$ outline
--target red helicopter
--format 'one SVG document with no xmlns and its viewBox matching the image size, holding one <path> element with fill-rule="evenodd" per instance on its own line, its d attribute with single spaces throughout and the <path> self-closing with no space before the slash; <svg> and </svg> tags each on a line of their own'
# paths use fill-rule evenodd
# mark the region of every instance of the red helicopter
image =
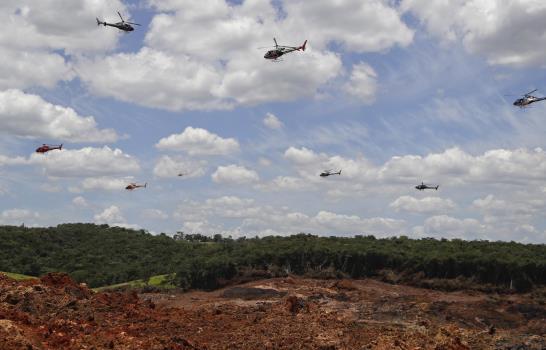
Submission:
<svg viewBox="0 0 546 350">
<path fill-rule="evenodd" d="M 143 185 L 139 185 L 136 183 L 131 183 L 125 187 L 126 190 L 130 190 L 130 191 L 134 190 L 138 188 L 145 188 L 147 187 L 147 183 L 146 183 Z"/>
<path fill-rule="evenodd" d="M 57 150 L 62 150 L 63 144 L 57 145 L 53 145 L 43 144 L 43 145 L 37 148 L 35 152 L 40 153 L 45 153 L 49 151 L 59 149 Z"/>
</svg>

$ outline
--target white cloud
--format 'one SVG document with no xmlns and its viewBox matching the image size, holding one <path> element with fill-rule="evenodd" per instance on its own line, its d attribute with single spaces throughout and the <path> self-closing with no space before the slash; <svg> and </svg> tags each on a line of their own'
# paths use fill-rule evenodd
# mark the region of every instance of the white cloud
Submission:
<svg viewBox="0 0 546 350">
<path fill-rule="evenodd" d="M 25 88 L 37 85 L 49 88 L 53 88 L 59 80 L 70 80 L 75 76 L 71 69 L 71 64 L 67 63 L 63 57 L 58 54 L 39 51 L 23 51 L 0 46 L 0 89 L 19 88 Z"/>
<path fill-rule="evenodd" d="M 148 219 L 157 220 L 165 220 L 169 218 L 169 215 L 158 209 L 145 209 L 143 212 L 143 217 Z"/>
<path fill-rule="evenodd" d="M 251 183 L 259 181 L 259 176 L 256 171 L 240 166 L 234 164 L 226 166 L 219 166 L 215 172 L 211 176 L 214 182 L 218 183 L 235 184 L 242 184 Z"/>
<path fill-rule="evenodd" d="M 95 223 L 103 224 L 107 224 L 111 226 L 115 226 L 120 227 L 131 229 L 140 229 L 140 226 L 133 224 L 128 224 L 121 211 L 120 208 L 115 205 L 113 205 L 107 208 L 106 208 L 100 213 L 94 216 Z"/>
<path fill-rule="evenodd" d="M 374 102 L 377 88 L 377 75 L 371 66 L 366 63 L 362 62 L 354 65 L 351 74 L 349 81 L 343 86 L 346 93 L 356 98 L 361 102 L 365 104 L 370 104 Z"/>
<path fill-rule="evenodd" d="M 491 150 L 476 156 L 471 155 L 458 148 L 451 148 L 442 153 L 430 154 L 424 157 L 412 155 L 408 155 L 400 157 L 394 157 L 382 166 L 379 176 L 386 181 L 398 181 L 402 179 L 418 179 L 424 177 L 428 179 L 435 179 L 442 178 L 443 182 L 448 182 L 452 184 L 459 184 L 471 182 L 483 183 L 526 184 L 531 181 L 543 182 L 546 169 L 546 152 L 539 148 L 532 150 L 522 148 L 513 150 L 499 149 Z"/>
<path fill-rule="evenodd" d="M 486 226 L 482 224 L 477 220 L 468 218 L 464 219 L 460 219 L 445 215 L 437 215 L 429 218 L 425 220 L 422 234 L 423 233 L 427 236 L 446 238 L 455 238 L 478 239 L 486 239 L 485 233 L 486 231 Z"/>
<path fill-rule="evenodd" d="M 267 113 L 266 117 L 263 120 L 263 124 L 267 127 L 271 129 L 277 130 L 282 129 L 284 125 L 275 115 L 271 113 Z"/>
<path fill-rule="evenodd" d="M 134 177 L 119 178 L 115 178 L 100 176 L 102 177 L 98 177 L 86 178 L 81 182 L 80 190 L 89 191 L 95 191 L 99 190 L 108 191 L 118 192 L 125 189 L 125 188 L 129 183 L 134 181 Z"/>
<path fill-rule="evenodd" d="M 101 58 L 81 60 L 78 64 L 77 69 L 81 77 L 88 85 L 92 92 L 101 96 L 110 96 L 126 102 L 130 102 L 146 106 L 172 110 L 226 109 L 232 104 L 213 93 L 221 81 L 221 75 L 213 65 L 197 61 L 187 56 L 178 56 L 150 48 L 145 47 L 135 54 L 131 53 L 121 53 Z M 105 75 L 111 79 L 104 79 Z"/>
<path fill-rule="evenodd" d="M 178 207 L 174 214 L 174 218 L 188 224 L 187 230 L 191 228 L 195 231 L 207 234 L 222 232 L 236 236 L 257 234 L 261 235 L 276 234 L 284 235 L 305 232 L 328 235 L 333 234 L 356 234 L 363 233 L 387 236 L 399 234 L 405 226 L 405 221 L 379 217 L 363 218 L 356 215 L 349 215 L 323 211 L 318 212 L 315 216 L 310 216 L 300 212 L 292 211 L 287 208 L 276 208 L 269 206 L 258 205 L 254 200 L 231 196 L 209 199 L 202 203 L 186 201 Z M 226 218 L 234 220 L 236 224 L 230 227 L 216 223 L 219 219 Z"/>
<path fill-rule="evenodd" d="M 29 161 L 23 157 L 11 157 L 5 156 L 0 154 L 0 166 L 2 166 L 23 165 L 28 164 Z"/>
<path fill-rule="evenodd" d="M 25 221 L 32 221 L 39 218 L 40 216 L 38 213 L 25 209 L 14 208 L 16 209 L 12 209 L 4 210 L 0 215 L 0 223 L 4 224 L 8 224 L 17 225 L 21 224 Z"/>
<path fill-rule="evenodd" d="M 25 93 L 19 90 L 11 89 L 4 91 L 0 91 L 0 132 L 10 135 L 35 138 L 46 138 L 79 142 L 114 142 L 118 139 L 115 131 L 111 129 L 99 130 L 93 117 L 83 117 L 77 114 L 73 109 L 52 104 L 43 100 L 40 96 Z"/>
<path fill-rule="evenodd" d="M 79 207 L 86 207 L 88 206 L 88 202 L 87 201 L 84 197 L 80 196 L 76 196 L 78 197 L 74 197 L 72 201 L 73 204 Z"/>
<path fill-rule="evenodd" d="M 183 151 L 191 155 L 226 155 L 239 151 L 239 144 L 237 140 L 232 138 L 223 138 L 202 128 L 187 127 L 181 134 L 174 134 L 160 140 L 156 145 L 157 149 L 164 150 Z"/>
<path fill-rule="evenodd" d="M 378 0 L 340 0 L 336 1 L 324 0 L 309 1 L 305 0 L 290 0 L 284 2 L 283 7 L 287 14 L 285 25 L 294 32 L 312 39 L 320 47 L 325 47 L 328 43 L 335 42 L 340 44 L 347 50 L 359 52 L 382 52 L 394 46 L 407 46 L 413 41 L 413 32 L 405 25 L 396 9 L 388 5 L 389 2 Z"/>
<path fill-rule="evenodd" d="M 93 16 L 113 18 L 118 10 L 125 13 L 125 6 L 118 0 L 84 0 L 80 1 L 62 0 L 29 0 L 24 2 L 13 0 L 5 0 L 0 3 L 0 21 L 5 25 L 0 35 L 0 89 L 11 88 L 25 88 L 38 85 L 51 88 L 60 80 L 71 80 L 75 75 L 70 61 L 73 56 L 83 53 L 103 52 L 115 48 L 119 36 L 116 30 L 106 30 L 92 25 Z M 59 52 L 69 56 L 65 59 Z"/>
<path fill-rule="evenodd" d="M 410 196 L 401 196 L 391 203 L 390 207 L 397 211 L 405 211 L 413 213 L 431 214 L 438 213 L 443 213 L 451 211 L 456 208 L 456 204 L 452 200 L 448 199 L 444 199 L 437 197 L 427 197 L 420 199 Z"/>
<path fill-rule="evenodd" d="M 162 156 L 157 162 L 153 170 L 155 177 L 172 178 L 179 177 L 180 173 L 184 175 L 179 178 L 183 179 L 199 177 L 205 175 L 207 162 L 205 161 L 200 161 L 167 156 Z"/>
<path fill-rule="evenodd" d="M 299 149 L 294 147 L 290 147 L 285 151 L 284 156 L 287 160 L 297 164 L 305 164 L 312 163 L 316 162 L 320 157 L 313 151 L 304 147 Z"/>
<path fill-rule="evenodd" d="M 315 188 L 309 182 L 297 177 L 285 176 L 278 176 L 271 181 L 267 183 L 258 185 L 256 187 L 261 190 L 268 191 L 301 191 Z"/>
<path fill-rule="evenodd" d="M 40 188 L 42 191 L 52 193 L 56 193 L 61 192 L 63 188 L 58 184 L 54 183 L 49 183 L 49 182 L 41 185 Z"/>
<path fill-rule="evenodd" d="M 66 150 L 51 152 L 44 154 L 33 154 L 30 159 L 30 163 L 43 167 L 46 175 L 54 177 L 80 177 L 103 176 L 128 175 L 140 171 L 140 167 L 137 160 L 119 149 L 112 149 L 107 146 L 100 148 L 87 147 L 77 150 Z"/>
<path fill-rule="evenodd" d="M 534 216 L 542 214 L 546 209 L 546 201 L 541 196 L 531 195 L 524 195 L 516 193 L 511 193 L 506 200 L 491 194 L 483 198 L 479 198 L 473 201 L 472 208 L 476 209 L 484 215 L 484 221 L 487 223 L 499 223 L 517 225 L 523 225 L 529 223 Z"/>
<path fill-rule="evenodd" d="M 429 32 L 445 40 L 450 41 L 460 39 L 468 51 L 486 56 L 489 62 L 493 64 L 520 66 L 545 66 L 546 54 L 543 49 L 546 44 L 546 22 L 543 20 L 546 14 L 546 3 L 534 0 L 507 0 L 503 2 L 495 1 L 471 0 L 443 1 L 413 0 L 403 0 L 401 6 L 403 10 L 410 11 L 423 22 Z"/>
<path fill-rule="evenodd" d="M 289 101 L 301 98 L 309 98 L 324 94 L 320 89 L 342 72 L 341 56 L 328 49 L 328 43 L 340 43 L 344 50 L 363 52 L 383 52 L 394 46 L 407 46 L 412 42 L 413 33 L 402 21 L 397 9 L 380 0 L 342 0 L 334 4 L 329 1 L 287 1 L 281 4 L 284 15 L 269 1 L 257 0 L 246 0 L 237 5 L 220 0 L 207 2 L 196 6 L 190 1 L 150 1 L 160 12 L 153 17 L 145 38 L 145 46 L 137 53 L 123 53 L 79 61 L 77 67 L 80 76 L 95 93 L 142 105 L 172 110 L 205 110 L 222 109 L 276 101 Z M 263 52 L 256 52 L 256 45 L 269 43 L 274 36 L 284 45 L 300 45 L 306 37 L 310 39 L 307 50 L 285 56 L 289 64 L 269 64 L 263 57 Z M 293 33 L 299 33 L 300 39 L 293 38 Z M 114 79 L 102 79 L 105 75 Z M 155 86 L 151 92 L 148 86 Z"/>
</svg>

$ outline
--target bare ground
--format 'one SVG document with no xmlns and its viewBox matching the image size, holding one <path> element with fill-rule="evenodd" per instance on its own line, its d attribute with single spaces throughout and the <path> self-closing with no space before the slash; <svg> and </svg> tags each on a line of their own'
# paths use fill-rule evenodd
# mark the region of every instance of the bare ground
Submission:
<svg viewBox="0 0 546 350">
<path fill-rule="evenodd" d="M 177 294 L 94 293 L 85 286 L 76 284 L 63 274 L 50 274 L 37 281 L 18 282 L 0 274 L 0 349 L 162 349 L 458 349 L 546 349 L 546 307 L 540 293 L 517 295 L 491 295 L 475 292 L 444 292 L 383 283 L 373 280 L 317 280 L 292 277 L 257 281 L 212 292 L 199 291 Z"/>
</svg>

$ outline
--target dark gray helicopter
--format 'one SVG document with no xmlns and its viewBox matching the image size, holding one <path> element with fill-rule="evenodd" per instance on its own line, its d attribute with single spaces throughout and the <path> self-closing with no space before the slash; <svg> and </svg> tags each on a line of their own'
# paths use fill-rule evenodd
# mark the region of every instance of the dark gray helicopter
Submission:
<svg viewBox="0 0 546 350">
<path fill-rule="evenodd" d="M 516 100 L 512 105 L 517 106 L 521 108 L 524 108 L 533 103 L 541 101 L 546 100 L 546 97 L 537 97 L 530 94 L 534 93 L 539 89 L 536 89 L 532 91 L 523 95 L 523 97 Z"/>
<path fill-rule="evenodd" d="M 427 189 L 431 189 L 438 190 L 439 186 L 440 185 L 434 186 L 425 185 L 423 182 L 419 185 L 415 186 L 415 189 L 422 191 Z"/>
<path fill-rule="evenodd" d="M 97 18 L 96 17 L 97 25 L 101 25 L 114 27 L 119 29 L 120 30 L 127 32 L 133 31 L 134 29 L 132 25 L 136 25 L 140 26 L 141 25 L 136 23 L 130 22 L 126 22 L 121 15 L 120 12 L 117 12 L 121 19 L 121 22 L 113 23 L 109 23 L 101 21 Z"/>
<path fill-rule="evenodd" d="M 265 59 L 268 59 L 276 61 L 282 56 L 288 53 L 295 51 L 305 51 L 307 40 L 300 46 L 298 47 L 283 46 L 279 46 L 275 38 L 273 38 L 273 39 L 275 43 L 275 49 L 267 51 L 265 55 L 264 56 Z"/>
<path fill-rule="evenodd" d="M 341 175 L 341 168 L 338 172 L 334 172 L 330 169 L 331 170 L 326 170 L 321 173 L 320 176 L 323 177 L 327 177 L 333 175 Z"/>
</svg>

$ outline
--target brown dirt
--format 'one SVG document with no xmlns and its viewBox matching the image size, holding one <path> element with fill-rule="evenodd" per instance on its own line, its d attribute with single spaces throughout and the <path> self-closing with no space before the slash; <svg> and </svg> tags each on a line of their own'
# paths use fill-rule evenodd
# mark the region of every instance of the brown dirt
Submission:
<svg viewBox="0 0 546 350">
<path fill-rule="evenodd" d="M 16 281 L 0 274 L 0 350 L 37 349 L 140 349 L 152 350 L 199 349 L 424 349 L 447 350 L 480 349 L 546 349 L 546 309 L 542 300 L 531 295 L 490 295 L 474 292 L 457 292 L 449 293 L 382 283 L 374 280 L 328 281 L 293 277 L 257 281 L 213 292 L 198 291 L 179 294 L 94 293 L 84 285 L 78 285 L 63 274 L 50 274 L 37 281 Z"/>
</svg>

